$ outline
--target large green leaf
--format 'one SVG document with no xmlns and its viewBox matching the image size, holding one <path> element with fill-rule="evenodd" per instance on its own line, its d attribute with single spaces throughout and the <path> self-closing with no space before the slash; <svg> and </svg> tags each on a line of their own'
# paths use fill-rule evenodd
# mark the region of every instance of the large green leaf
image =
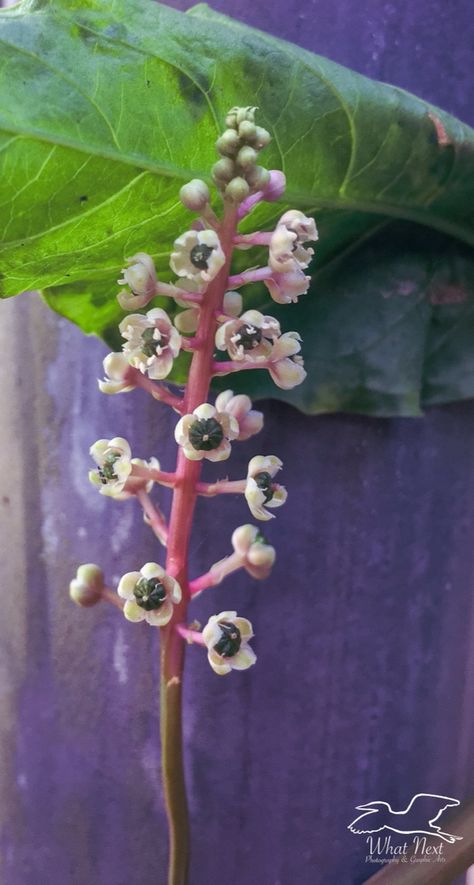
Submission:
<svg viewBox="0 0 474 885">
<path fill-rule="evenodd" d="M 256 395 L 280 395 L 308 411 L 343 409 L 378 414 L 418 414 L 424 404 L 474 396 L 474 264 L 474 132 L 449 115 L 394 87 L 374 82 L 308 52 L 227 19 L 200 5 L 185 15 L 147 0 L 25 0 L 0 14 L 0 169 L 1 293 L 4 297 L 32 287 L 43 290 L 50 305 L 89 332 L 101 335 L 113 346 L 117 344 L 116 326 L 122 315 L 115 299 L 117 277 L 125 256 L 144 249 L 153 255 L 161 279 L 172 279 L 167 260 L 173 238 L 189 225 L 190 217 L 176 198 L 180 185 L 193 176 L 207 177 L 215 157 L 213 145 L 229 105 L 258 104 L 260 122 L 272 131 L 273 141 L 265 153 L 264 165 L 285 170 L 289 186 L 284 204 L 260 205 L 242 229 L 272 224 L 288 205 L 315 213 L 322 236 L 314 264 L 312 291 L 296 306 L 275 309 L 285 327 L 302 331 L 309 378 L 303 386 L 285 394 L 271 386 L 263 372 L 244 377 Z M 270 309 L 265 287 L 253 287 L 247 302 Z"/>
</svg>

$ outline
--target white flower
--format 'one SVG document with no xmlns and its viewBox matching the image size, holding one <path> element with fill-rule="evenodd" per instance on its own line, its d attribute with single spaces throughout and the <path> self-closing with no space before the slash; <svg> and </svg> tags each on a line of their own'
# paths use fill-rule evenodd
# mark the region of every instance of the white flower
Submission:
<svg viewBox="0 0 474 885">
<path fill-rule="evenodd" d="M 252 409 L 252 403 L 249 397 L 245 395 L 234 395 L 232 390 L 226 390 L 219 394 L 216 399 L 215 405 L 218 412 L 226 412 L 238 420 L 239 430 L 238 440 L 243 441 L 260 432 L 263 426 L 263 413 Z"/>
<path fill-rule="evenodd" d="M 250 524 L 246 524 L 235 529 L 232 535 L 232 543 L 235 552 L 245 557 L 244 566 L 251 576 L 259 580 L 267 578 L 275 561 L 276 555 L 275 549 L 267 542 L 258 528 Z"/>
<path fill-rule="evenodd" d="M 275 384 L 282 389 L 290 389 L 298 385 L 304 381 L 307 374 L 304 368 L 303 358 L 299 354 L 301 347 L 301 337 L 296 331 L 291 331 L 283 334 L 274 344 L 269 360 L 268 368 L 271 376 Z"/>
<path fill-rule="evenodd" d="M 131 290 L 131 293 L 125 290 L 117 295 L 120 306 L 125 310 L 134 310 L 145 306 L 156 295 L 156 286 L 157 282 L 156 273 L 152 258 L 146 253 L 141 252 L 125 260 L 129 263 L 129 267 L 122 270 L 123 277 L 118 280 L 118 284 L 129 286 Z"/>
<path fill-rule="evenodd" d="M 276 272 L 290 273 L 297 268 L 306 268 L 309 264 L 314 253 L 312 248 L 305 249 L 303 244 L 309 241 L 316 241 L 318 237 L 315 221 L 298 210 L 288 210 L 279 220 L 271 239 L 269 249 L 269 265 Z"/>
<path fill-rule="evenodd" d="M 274 272 L 271 278 L 263 280 L 273 300 L 278 303 L 284 304 L 297 302 L 300 295 L 305 294 L 309 287 L 311 280 L 309 276 L 305 275 L 301 269 L 295 265 L 294 269 L 289 272 Z"/>
<path fill-rule="evenodd" d="M 213 670 L 219 675 L 225 675 L 233 669 L 244 670 L 256 663 L 256 655 L 247 643 L 254 636 L 252 626 L 248 619 L 237 617 L 236 611 L 225 611 L 211 617 L 201 633 L 208 649 L 208 660 Z"/>
<path fill-rule="evenodd" d="M 170 259 L 170 266 L 177 276 L 186 278 L 190 280 L 209 282 L 216 276 L 225 262 L 225 256 L 218 237 L 213 229 L 201 230 L 189 230 L 175 240 L 174 245 L 175 251 L 172 252 Z"/>
<path fill-rule="evenodd" d="M 266 456 L 258 455 L 249 461 L 245 496 L 249 507 L 254 517 L 265 521 L 275 517 L 264 507 L 276 508 L 281 506 L 287 500 L 287 493 L 285 487 L 273 482 L 273 478 L 282 466 L 281 460 L 274 455 Z"/>
<path fill-rule="evenodd" d="M 226 350 L 232 360 L 243 360 L 247 361 L 266 360 L 272 351 L 272 343 L 280 334 L 280 326 L 277 320 L 269 316 L 265 316 L 256 310 L 245 311 L 238 319 L 226 321 L 217 330 L 215 340 L 217 348 L 221 350 Z"/>
<path fill-rule="evenodd" d="M 176 315 L 174 319 L 174 322 L 179 331 L 185 334 L 189 334 L 193 333 L 198 329 L 200 310 L 199 306 L 187 307 L 186 303 L 178 298 L 175 299 L 178 305 L 186 307 L 186 309 Z M 223 313 L 228 316 L 239 316 L 242 310 L 243 300 L 241 294 L 236 291 L 229 291 L 225 293 L 223 301 Z"/>
<path fill-rule="evenodd" d="M 109 394 L 132 391 L 136 385 L 132 384 L 129 377 L 133 372 L 127 359 L 123 353 L 110 353 L 104 358 L 103 365 L 106 376 L 103 380 L 98 379 L 98 386 L 102 393 Z"/>
<path fill-rule="evenodd" d="M 293 231 L 289 230 L 285 225 L 279 224 L 273 233 L 270 241 L 269 250 L 269 264 L 272 269 L 277 272 L 287 273 L 293 271 L 295 267 L 306 268 L 309 264 L 314 253 L 313 248 L 305 249 L 298 241 L 297 234 Z"/>
<path fill-rule="evenodd" d="M 182 594 L 180 586 L 174 578 L 166 573 L 162 567 L 156 563 L 151 562 L 145 564 L 139 572 L 131 572 L 124 575 L 120 580 L 117 591 L 119 596 L 126 600 L 123 611 L 127 619 L 134 622 L 145 620 L 152 626 L 163 626 L 171 620 L 173 613 L 173 604 L 180 603 Z"/>
<path fill-rule="evenodd" d="M 105 495 L 115 497 L 121 494 L 132 470 L 131 451 L 129 444 L 125 439 L 118 437 L 110 440 L 104 439 L 97 440 L 90 448 L 90 453 L 99 468 L 89 472 L 89 478 L 92 483 L 99 487 L 101 493 Z"/>
<path fill-rule="evenodd" d="M 239 425 L 236 419 L 226 412 L 217 411 L 215 407 L 206 403 L 196 408 L 192 414 L 183 415 L 175 429 L 175 438 L 178 444 L 182 446 L 186 457 L 190 460 L 199 460 L 206 458 L 212 461 L 220 461 L 229 458 L 231 447 L 229 440 L 236 439 L 239 434 Z"/>
<path fill-rule="evenodd" d="M 126 342 L 123 347 L 124 353 L 130 364 L 152 379 L 163 379 L 169 374 L 172 368 L 174 359 L 179 353 L 181 345 L 181 337 L 165 311 L 159 308 L 151 309 L 145 316 L 138 314 L 133 314 L 124 318 L 120 324 L 119 329 Z"/>
</svg>

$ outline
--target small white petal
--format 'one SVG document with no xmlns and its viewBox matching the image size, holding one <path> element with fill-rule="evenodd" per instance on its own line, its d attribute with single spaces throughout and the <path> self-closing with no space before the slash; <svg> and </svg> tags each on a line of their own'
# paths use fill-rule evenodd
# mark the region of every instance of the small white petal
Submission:
<svg viewBox="0 0 474 885">
<path fill-rule="evenodd" d="M 208 653 L 208 660 L 212 668 L 217 675 L 225 675 L 231 672 L 232 668 L 230 664 L 225 661 L 225 659 L 218 655 L 212 649 Z"/>
<path fill-rule="evenodd" d="M 240 648 L 236 655 L 229 659 L 231 663 L 231 668 L 238 670 L 244 670 L 255 664 L 257 659 L 255 652 L 248 645 Z"/>
<path fill-rule="evenodd" d="M 235 625 L 241 633 L 241 637 L 243 641 L 248 641 L 254 636 L 252 624 L 248 619 L 240 617 L 234 617 L 233 621 Z"/>
<path fill-rule="evenodd" d="M 144 609 L 137 605 L 136 601 L 128 599 L 125 603 L 123 611 L 124 615 L 127 620 L 134 622 L 139 622 L 145 620 L 146 613 Z"/>
<path fill-rule="evenodd" d="M 195 409 L 193 413 L 198 419 L 202 420 L 206 420 L 212 418 L 216 416 L 216 411 L 215 407 L 207 403 L 203 403 Z"/>
<path fill-rule="evenodd" d="M 141 575 L 148 580 L 155 577 L 162 579 L 165 575 L 165 570 L 158 564 L 154 562 L 147 562 L 141 569 Z"/>
<path fill-rule="evenodd" d="M 171 619 L 173 614 L 173 606 L 170 600 L 166 599 L 158 610 L 146 611 L 145 616 L 148 623 L 152 626 L 158 626 L 158 627 L 166 625 Z"/>
<path fill-rule="evenodd" d="M 142 576 L 140 572 L 136 572 L 125 573 L 120 580 L 117 590 L 119 596 L 124 599 L 128 599 L 133 598 L 134 590 L 135 586 Z"/>
</svg>

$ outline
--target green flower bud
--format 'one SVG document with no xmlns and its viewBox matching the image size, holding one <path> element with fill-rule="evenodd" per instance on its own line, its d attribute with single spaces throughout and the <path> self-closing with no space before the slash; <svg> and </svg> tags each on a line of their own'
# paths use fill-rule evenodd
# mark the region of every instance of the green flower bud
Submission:
<svg viewBox="0 0 474 885">
<path fill-rule="evenodd" d="M 224 156 L 234 157 L 237 152 L 238 152 L 240 144 L 240 139 L 235 129 L 227 129 L 216 142 L 216 148 L 219 153 Z"/>
<path fill-rule="evenodd" d="M 210 193 L 207 184 L 203 181 L 199 179 L 194 179 L 181 187 L 180 194 L 180 199 L 183 205 L 191 211 L 197 212 L 201 212 L 209 202 L 210 198 Z"/>
<path fill-rule="evenodd" d="M 212 170 L 212 175 L 215 182 L 220 186 L 230 181 L 235 176 L 235 163 L 229 158 L 223 158 L 215 163 Z"/>
<path fill-rule="evenodd" d="M 70 598 L 77 604 L 82 607 L 89 607 L 94 605 L 100 601 L 105 584 L 102 570 L 97 566 L 93 564 L 83 564 L 78 568 L 76 576 L 70 583 L 69 590 Z"/>
<path fill-rule="evenodd" d="M 240 149 L 236 159 L 238 164 L 245 170 L 249 169 L 255 166 L 257 158 L 257 153 L 251 146 L 245 146 Z"/>
<path fill-rule="evenodd" d="M 270 183 L 270 172 L 266 169 L 260 166 L 257 166 L 247 172 L 247 180 L 250 186 L 253 191 L 262 190 Z"/>
<path fill-rule="evenodd" d="M 241 202 L 249 195 L 250 189 L 246 180 L 241 177 L 234 177 L 229 183 L 225 189 L 225 197 L 237 203 Z"/>
<path fill-rule="evenodd" d="M 257 126 L 255 136 L 255 147 L 259 150 L 263 149 L 269 144 L 271 140 L 271 136 L 269 132 L 265 129 L 263 127 Z"/>
<path fill-rule="evenodd" d="M 236 121 L 238 125 L 244 122 L 249 122 L 253 124 L 254 120 L 255 112 L 257 109 L 256 107 L 252 107 L 241 107 L 235 109 L 236 113 Z"/>
<path fill-rule="evenodd" d="M 238 130 L 239 136 L 247 141 L 252 141 L 255 139 L 257 128 L 252 121 L 245 120 L 240 123 Z"/>
<path fill-rule="evenodd" d="M 237 128 L 237 111 L 240 110 L 236 107 L 233 107 L 228 113 L 225 119 L 226 126 L 233 129 Z"/>
</svg>

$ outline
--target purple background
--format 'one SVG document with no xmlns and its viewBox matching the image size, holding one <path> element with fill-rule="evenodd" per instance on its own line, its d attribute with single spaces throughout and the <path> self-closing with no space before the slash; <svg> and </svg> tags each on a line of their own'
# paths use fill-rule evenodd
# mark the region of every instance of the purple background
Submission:
<svg viewBox="0 0 474 885">
<path fill-rule="evenodd" d="M 418 790 L 467 797 L 474 787 L 473 609 L 474 405 L 469 403 L 434 410 L 423 420 L 377 420 L 340 416 L 305 418 L 286 406 L 269 403 L 263 436 L 236 447 L 228 471 L 237 478 L 252 454 L 274 452 L 283 458 L 290 499 L 266 532 L 280 553 L 272 579 L 262 585 L 240 576 L 195 603 L 195 616 L 204 622 L 210 614 L 233 606 L 254 622 L 259 663 L 251 672 L 216 678 L 198 649 L 189 649 L 185 691 L 187 760 L 193 835 L 191 885 L 358 885 L 377 870 L 364 862 L 366 843 L 346 830 L 356 805 L 379 797 L 401 808 Z M 111 580 L 161 554 L 145 530 L 134 502 L 115 504 L 94 494 L 87 481 L 89 444 L 101 436 L 125 435 L 140 458 L 156 454 L 166 470 L 174 464 L 173 417 L 139 393 L 121 398 L 102 398 L 95 386 L 105 348 L 51 314 L 36 299 L 25 298 L 2 305 L 2 344 L 8 372 L 0 390 L 2 471 L 1 525 L 3 602 L 0 651 L 2 884 L 12 885 L 165 885 L 166 835 L 159 784 L 157 631 L 127 624 L 111 606 L 81 612 L 68 601 L 66 587 L 79 561 L 99 561 Z M 214 7 L 377 78 L 405 87 L 472 123 L 472 5 L 465 0 L 422 0 L 418 3 L 341 0 L 215 0 Z M 192 544 L 194 574 L 228 552 L 230 529 L 250 518 L 241 499 L 202 502 Z"/>
</svg>

